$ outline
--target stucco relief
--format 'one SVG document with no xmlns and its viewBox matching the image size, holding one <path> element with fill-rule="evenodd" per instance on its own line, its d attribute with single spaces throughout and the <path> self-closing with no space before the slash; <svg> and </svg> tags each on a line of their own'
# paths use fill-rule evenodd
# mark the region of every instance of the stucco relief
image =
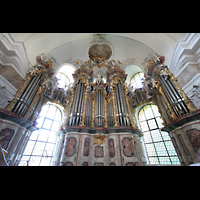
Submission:
<svg viewBox="0 0 200 200">
<path fill-rule="evenodd" d="M 7 149 L 8 146 L 14 134 L 14 130 L 13 130 L 9 128 L 4 128 L 6 129 L 1 130 L 0 135 L 0 145 L 1 145 L 3 149 Z"/>
<path fill-rule="evenodd" d="M 198 153 L 200 146 L 200 131 L 196 129 L 193 129 L 186 131 L 186 133 L 190 141 L 191 142 L 196 153 Z"/>
<path fill-rule="evenodd" d="M 67 139 L 65 150 L 65 155 L 68 156 L 73 156 L 75 153 L 76 149 L 76 145 L 77 141 L 76 138 L 72 137 L 71 137 Z"/>
<path fill-rule="evenodd" d="M 131 142 L 130 138 L 126 137 L 124 138 L 123 138 L 122 142 L 123 148 L 123 152 L 125 156 L 130 157 L 134 156 L 134 149 L 132 141 Z"/>
</svg>

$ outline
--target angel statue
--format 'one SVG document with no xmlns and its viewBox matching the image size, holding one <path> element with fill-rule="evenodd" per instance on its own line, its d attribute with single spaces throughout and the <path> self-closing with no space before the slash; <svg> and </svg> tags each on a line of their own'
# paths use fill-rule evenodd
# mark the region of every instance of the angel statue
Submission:
<svg viewBox="0 0 200 200">
<path fill-rule="evenodd" d="M 102 77 L 100 70 L 96 76 L 95 75 L 96 79 L 96 83 L 99 85 L 101 83 L 102 79 L 101 75 Z"/>
</svg>

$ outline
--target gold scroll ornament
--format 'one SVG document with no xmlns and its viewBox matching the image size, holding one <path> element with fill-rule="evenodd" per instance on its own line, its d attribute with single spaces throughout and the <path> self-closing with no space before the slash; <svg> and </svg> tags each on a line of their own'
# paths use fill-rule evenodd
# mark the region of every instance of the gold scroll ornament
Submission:
<svg viewBox="0 0 200 200">
<path fill-rule="evenodd" d="M 105 136 L 101 135 L 101 133 L 97 134 L 99 135 L 94 136 L 94 144 L 98 144 L 96 145 L 99 146 L 104 143 L 105 143 Z"/>
</svg>

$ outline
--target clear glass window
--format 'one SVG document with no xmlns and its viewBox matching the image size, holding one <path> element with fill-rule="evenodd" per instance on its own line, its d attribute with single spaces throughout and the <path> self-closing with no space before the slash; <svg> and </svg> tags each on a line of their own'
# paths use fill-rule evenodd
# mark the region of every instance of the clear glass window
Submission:
<svg viewBox="0 0 200 200">
<path fill-rule="evenodd" d="M 133 89 L 142 88 L 143 86 L 143 85 L 142 81 L 143 83 L 144 73 L 140 72 L 136 74 L 131 78 L 131 86 L 133 86 Z"/>
<path fill-rule="evenodd" d="M 20 161 L 19 166 L 26 166 L 28 162 L 29 167 L 30 166 L 50 166 L 53 159 L 56 144 L 57 138 L 56 133 L 59 129 L 62 116 L 61 112 L 58 107 L 55 106 L 50 104 L 45 104 L 42 108 L 41 112 L 37 120 L 38 125 L 36 126 L 40 128 L 40 129 L 33 132 L 32 133 L 27 144 L 22 157 Z"/>
<path fill-rule="evenodd" d="M 163 122 L 156 105 L 146 105 L 140 110 L 139 115 L 139 121 L 140 127 L 144 135 L 144 140 L 147 152 L 148 157 L 150 164 L 180 164 L 179 158 L 178 157 L 171 140 L 168 133 L 160 130 L 163 126 L 162 124 Z"/>
<path fill-rule="evenodd" d="M 69 87 L 70 81 L 68 77 L 69 76 L 67 76 L 63 73 L 62 72 L 58 72 L 56 76 L 58 79 L 58 87 L 65 89 L 67 89 Z"/>
</svg>

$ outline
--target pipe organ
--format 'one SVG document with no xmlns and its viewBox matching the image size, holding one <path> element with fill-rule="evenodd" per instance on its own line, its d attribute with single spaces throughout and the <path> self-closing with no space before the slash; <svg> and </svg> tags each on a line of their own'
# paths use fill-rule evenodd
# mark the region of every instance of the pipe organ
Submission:
<svg viewBox="0 0 200 200">
<path fill-rule="evenodd" d="M 122 63 L 112 60 L 108 62 L 109 56 L 96 55 L 90 54 L 90 60 L 83 64 L 72 74 L 74 79 L 73 86 L 66 91 L 57 87 L 56 80 L 53 79 L 52 61 L 46 59 L 44 55 L 38 56 L 36 65 L 27 74 L 27 75 L 12 101 L 4 110 L 0 108 L 0 117 L 1 119 L 0 130 L 4 131 L 5 126 L 8 130 L 10 125 L 7 121 L 11 121 L 14 131 L 10 130 L 11 137 L 5 150 L 9 152 L 7 159 L 9 165 L 16 165 L 18 164 L 31 133 L 35 129 L 35 123 L 38 115 L 45 102 L 50 101 L 58 104 L 64 107 L 64 118 L 62 126 L 58 133 L 61 133 L 62 143 L 58 160 L 57 165 L 64 166 L 143 166 L 147 164 L 147 159 L 145 155 L 141 138 L 143 135 L 142 131 L 138 129 L 136 117 L 136 109 L 141 108 L 141 106 L 150 103 L 156 104 L 164 122 L 164 130 L 168 132 L 180 159 L 182 165 L 188 165 L 193 162 L 197 152 L 194 152 L 194 146 L 199 146 L 195 142 L 200 134 L 197 129 L 197 125 L 192 122 L 200 118 L 198 113 L 178 84 L 173 74 L 169 72 L 167 66 L 162 65 L 163 58 L 149 60 L 145 77 L 144 88 L 135 90 L 134 92 L 127 88 L 126 83 L 127 74 L 119 67 Z M 190 124 L 186 126 L 187 122 L 186 117 Z M 185 125 L 186 129 L 180 129 Z M 189 145 L 188 150 L 185 143 Z M 182 149 L 187 149 L 186 153 Z"/>
<path fill-rule="evenodd" d="M 142 165 L 146 165 L 146 160 L 140 139 L 142 135 L 141 131 L 137 128 L 135 128 L 131 114 L 128 98 L 128 93 L 125 86 L 126 74 L 116 65 L 112 68 L 110 65 L 106 66 L 107 70 L 103 80 L 100 70 L 96 77 L 93 73 L 98 67 L 87 65 L 83 65 L 78 69 L 77 69 L 73 75 L 74 79 L 74 86 L 71 90 L 71 100 L 69 103 L 69 110 L 67 114 L 68 116 L 63 127 L 64 141 L 60 163 L 61 166 L 81 165 L 85 166 L 90 165 L 99 166 L 108 165 L 112 166 L 117 165 L 128 165 L 132 166 Z M 77 149 L 76 153 L 72 154 L 72 146 Z M 86 148 L 90 155 L 87 157 Z M 128 148 L 121 152 L 120 149 Z"/>
</svg>

